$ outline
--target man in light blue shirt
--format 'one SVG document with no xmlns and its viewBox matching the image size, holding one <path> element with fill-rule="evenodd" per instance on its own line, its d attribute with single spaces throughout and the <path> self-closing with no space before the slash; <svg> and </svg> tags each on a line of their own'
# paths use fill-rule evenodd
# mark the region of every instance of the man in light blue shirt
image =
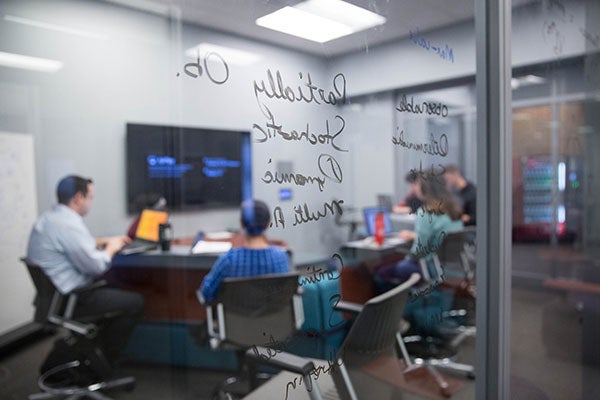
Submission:
<svg viewBox="0 0 600 400">
<path fill-rule="evenodd" d="M 112 256 L 130 241 L 126 236 L 107 237 L 94 239 L 83 221 L 83 217 L 90 211 L 94 196 L 93 180 L 71 175 L 62 179 L 57 186 L 57 195 L 58 203 L 42 214 L 34 224 L 28 243 L 27 258 L 41 267 L 62 294 L 67 294 L 75 289 L 93 282 L 110 268 Z M 139 294 L 109 287 L 102 287 L 82 293 L 79 297 L 73 318 L 101 318 L 106 321 L 99 336 L 106 356 L 112 362 L 116 361 L 143 311 L 143 298 Z M 111 314 L 109 320 L 104 317 Z"/>
</svg>

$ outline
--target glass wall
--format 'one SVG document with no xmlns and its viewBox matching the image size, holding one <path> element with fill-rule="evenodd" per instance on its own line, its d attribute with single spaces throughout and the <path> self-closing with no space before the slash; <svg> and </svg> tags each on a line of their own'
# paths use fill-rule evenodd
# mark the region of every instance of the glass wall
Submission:
<svg viewBox="0 0 600 400">
<path fill-rule="evenodd" d="M 118 372 L 137 376 L 137 387 L 119 398 L 211 398 L 215 386 L 237 371 L 240 359 L 209 332 L 206 306 L 199 303 L 197 290 L 224 247 L 245 245 L 241 201 L 252 197 L 267 202 L 272 220 L 265 237 L 288 252 L 291 269 L 303 274 L 299 282 L 318 281 L 318 288 L 303 287 L 304 322 L 294 339 L 277 344 L 277 349 L 332 362 L 353 321 L 332 309 L 339 299 L 362 303 L 390 288 L 378 281 L 380 268 L 401 261 L 410 250 L 410 241 L 376 243 L 365 222 L 364 209 L 381 205 L 390 211 L 392 239 L 398 239 L 397 231 L 414 231 L 418 212 L 395 212 L 411 192 L 406 176 L 431 177 L 445 188 L 444 169 L 454 163 L 468 181 L 476 185 L 478 172 L 476 114 L 476 38 L 473 1 L 422 0 L 416 8 L 413 3 L 374 0 L 350 2 L 383 17 L 386 22 L 338 39 L 315 42 L 256 26 L 257 19 L 295 2 L 279 1 L 53 0 L 0 0 L 0 218 L 4 225 L 0 239 L 0 335 L 31 322 L 36 291 L 19 259 L 27 254 L 28 237 L 36 218 L 56 203 L 56 183 L 68 173 L 94 179 L 94 204 L 83 220 L 94 237 L 128 234 L 143 208 L 152 207 L 143 196 L 157 193 L 164 196 L 174 239 L 168 250 L 156 249 L 142 255 L 116 255 L 104 278 L 111 284 L 144 296 L 144 315 L 131 336 Z M 515 159 L 513 180 L 522 205 L 514 211 L 515 233 L 532 222 L 544 224 L 547 243 L 515 245 L 514 275 L 529 277 L 562 278 L 554 252 L 569 247 L 568 254 L 579 254 L 596 242 L 592 153 L 597 59 L 579 53 L 557 58 L 570 47 L 546 13 L 563 11 L 558 5 L 535 2 L 515 10 L 514 31 L 526 35 L 532 15 L 547 49 L 537 53 L 515 40 L 516 77 L 542 74 L 544 83 L 515 88 Z M 368 377 L 375 388 L 386 387 L 398 398 L 426 398 L 450 392 L 453 399 L 474 399 L 477 380 L 474 325 L 475 280 L 474 247 L 472 237 L 463 270 L 455 277 L 445 263 L 411 297 L 398 328 L 410 358 L 398 365 L 403 373 L 406 362 L 461 363 L 451 370 L 443 365 L 419 369 L 425 374 L 416 380 Z M 3 371 L 26 371 L 20 380 L 0 377 L 0 397 L 21 398 L 36 391 L 37 370 L 57 337 L 51 335 L 0 360 Z M 587 292 L 572 295 L 517 286 L 515 278 L 514 301 L 525 295 L 524 305 L 546 307 L 561 300 L 563 315 L 574 323 L 555 325 L 579 330 L 581 340 L 568 343 L 588 343 L 583 328 L 575 323 L 579 313 L 593 312 Z M 521 308 L 513 310 L 516 346 L 524 335 L 540 349 L 543 342 L 526 323 L 538 321 L 541 333 L 556 316 L 535 320 Z M 513 352 L 515 376 L 548 393 L 555 382 L 539 381 L 520 370 L 526 350 Z M 521 263 L 542 249 L 550 255 L 552 274 L 539 263 Z M 579 18 L 584 43 L 591 52 L 598 35 Z M 551 190 L 539 193 L 524 187 L 539 174 Z M 575 19 L 589 15 L 592 4 L 577 2 Z M 272 345 L 267 325 L 257 345 Z M 270 393 L 282 399 L 288 380 Z M 364 368 L 350 376 L 363 386 Z M 566 276 L 584 279 L 577 268 Z M 568 376 L 585 377 L 583 367 Z M 573 75 L 584 80 L 571 87 Z M 427 252 L 435 252 L 440 244 L 435 242 Z M 577 265 L 590 261 L 582 256 Z"/>
<path fill-rule="evenodd" d="M 597 150 L 599 89 L 598 82 L 598 3 L 584 1 L 542 1 L 513 9 L 513 109 L 513 156 L 512 173 L 513 197 L 512 387 L 529 387 L 538 395 L 548 399 L 588 399 L 598 397 L 600 388 L 598 384 L 600 349 L 596 338 L 598 333 L 598 243 L 595 238 L 597 207 L 595 192 L 597 185 L 595 178 L 599 171 L 595 155 Z M 530 25 L 530 35 L 518 28 L 521 20 L 537 15 L 539 22 Z M 532 52 L 538 56 L 545 54 L 535 65 L 525 65 Z"/>
</svg>

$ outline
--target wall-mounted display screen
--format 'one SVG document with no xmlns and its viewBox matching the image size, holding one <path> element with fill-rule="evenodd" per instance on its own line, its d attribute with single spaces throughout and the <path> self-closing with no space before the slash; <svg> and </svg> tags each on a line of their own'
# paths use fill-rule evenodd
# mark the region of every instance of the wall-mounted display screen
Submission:
<svg viewBox="0 0 600 400">
<path fill-rule="evenodd" d="M 137 212 L 140 206 L 139 199 L 150 193 L 158 193 L 163 195 L 167 201 L 167 207 L 172 210 L 219 207 L 238 207 L 249 192 L 251 181 L 250 138 L 249 132 L 187 127 L 166 126 L 128 123 L 126 140 L 127 172 L 127 207 L 129 212 Z"/>
</svg>

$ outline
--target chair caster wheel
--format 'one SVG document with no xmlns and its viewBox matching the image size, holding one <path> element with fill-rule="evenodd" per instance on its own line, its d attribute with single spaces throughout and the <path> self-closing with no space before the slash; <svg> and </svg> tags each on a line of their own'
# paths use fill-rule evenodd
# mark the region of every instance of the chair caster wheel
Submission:
<svg viewBox="0 0 600 400">
<path fill-rule="evenodd" d="M 220 391 L 220 392 L 214 394 L 212 397 L 213 400 L 236 400 L 239 398 L 236 396 L 234 396 L 229 393 Z"/>
</svg>

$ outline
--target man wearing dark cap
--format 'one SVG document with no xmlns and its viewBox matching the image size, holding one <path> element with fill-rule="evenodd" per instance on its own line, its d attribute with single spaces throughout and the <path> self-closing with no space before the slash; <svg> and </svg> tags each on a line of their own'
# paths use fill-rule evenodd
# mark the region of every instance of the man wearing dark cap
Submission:
<svg viewBox="0 0 600 400">
<path fill-rule="evenodd" d="M 220 284 L 223 279 L 231 277 L 244 277 L 269 274 L 284 273 L 289 272 L 289 258 L 284 248 L 270 245 L 264 233 L 270 222 L 270 212 L 268 206 L 260 200 L 247 200 L 242 205 L 241 224 L 244 230 L 244 243 L 242 247 L 233 248 L 218 258 L 211 270 L 204 279 L 201 286 L 201 293 L 205 302 L 210 302 L 216 299 Z"/>
</svg>

